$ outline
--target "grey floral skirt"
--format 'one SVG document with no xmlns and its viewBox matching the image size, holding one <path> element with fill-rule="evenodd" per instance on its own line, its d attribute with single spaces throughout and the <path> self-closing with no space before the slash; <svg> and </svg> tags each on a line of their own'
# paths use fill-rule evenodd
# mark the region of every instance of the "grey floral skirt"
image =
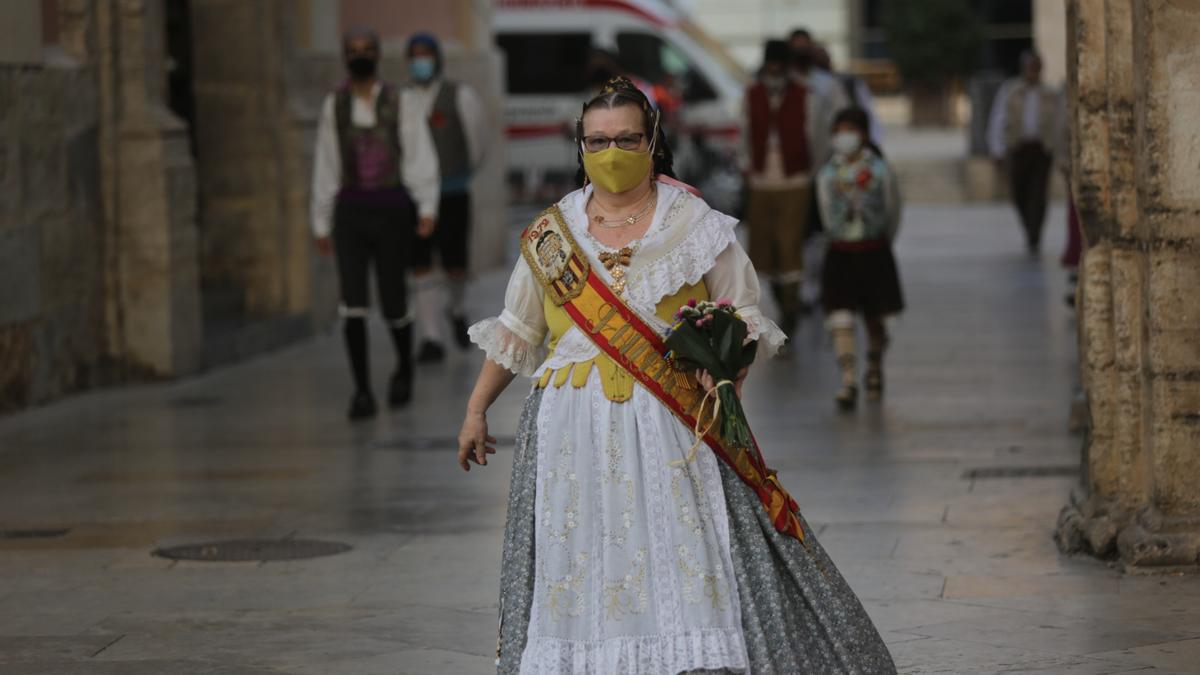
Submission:
<svg viewBox="0 0 1200 675">
<path fill-rule="evenodd" d="M 896 673 L 895 667 L 884 642 L 859 601 L 803 520 L 807 545 L 776 531 L 758 499 L 733 471 L 721 463 L 721 475 L 729 518 L 731 551 L 740 602 L 742 627 L 752 673 L 789 674 Z M 534 538 L 537 447 L 537 413 L 543 393 L 536 389 L 526 402 L 518 430 L 504 541 L 500 600 L 501 622 L 498 669 L 499 673 L 518 673 L 526 639 L 534 589 Z"/>
</svg>

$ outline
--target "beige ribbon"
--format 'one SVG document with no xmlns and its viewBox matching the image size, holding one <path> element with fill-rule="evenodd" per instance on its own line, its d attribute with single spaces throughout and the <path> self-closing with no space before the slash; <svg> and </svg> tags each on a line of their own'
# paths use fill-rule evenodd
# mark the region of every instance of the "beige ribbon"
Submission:
<svg viewBox="0 0 1200 675">
<path fill-rule="evenodd" d="M 718 393 L 720 387 L 735 384 L 730 380 L 720 380 L 705 395 L 698 409 L 694 429 L 695 441 L 689 450 L 685 459 L 668 462 L 671 467 L 685 466 L 696 460 L 699 448 L 704 442 L 705 437 L 709 434 L 713 427 L 720 418 L 721 403 Z M 706 427 L 701 430 L 705 407 L 712 396 L 714 404 L 711 418 Z"/>
</svg>

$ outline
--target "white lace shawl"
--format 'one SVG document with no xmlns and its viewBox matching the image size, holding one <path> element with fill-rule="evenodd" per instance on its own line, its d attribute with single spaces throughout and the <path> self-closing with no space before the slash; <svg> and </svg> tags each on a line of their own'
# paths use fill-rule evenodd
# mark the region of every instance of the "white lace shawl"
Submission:
<svg viewBox="0 0 1200 675">
<path fill-rule="evenodd" d="M 760 356 L 767 357 L 776 354 L 786 339 L 781 330 L 761 313 L 758 306 L 760 291 L 757 274 L 734 234 L 738 220 L 714 210 L 701 199 L 681 189 L 659 183 L 659 204 L 652 224 L 637 245 L 627 274 L 626 297 L 633 308 L 657 330 L 664 331 L 668 327 L 655 316 L 655 307 L 664 298 L 703 279 L 713 298 L 729 298 L 750 327 L 750 337 L 760 341 Z M 519 259 L 506 291 L 505 310 L 499 317 L 475 324 L 469 332 L 473 341 L 484 349 L 490 359 L 521 375 L 536 375 L 545 356 L 544 342 L 547 330 L 543 307 L 543 292 L 524 259 Z M 599 253 L 606 249 L 587 232 L 586 202 L 592 192 L 590 187 L 567 194 L 558 204 L 569 227 L 592 264 L 593 271 L 611 283 L 611 278 L 599 260 Z M 594 358 L 600 350 L 574 327 L 561 337 L 552 358 L 540 369 L 555 369 Z"/>
</svg>

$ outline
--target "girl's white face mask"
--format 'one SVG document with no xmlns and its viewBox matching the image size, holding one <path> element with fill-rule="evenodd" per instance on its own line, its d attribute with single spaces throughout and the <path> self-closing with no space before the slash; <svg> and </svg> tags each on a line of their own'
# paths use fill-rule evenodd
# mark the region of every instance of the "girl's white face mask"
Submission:
<svg viewBox="0 0 1200 675">
<path fill-rule="evenodd" d="M 840 131 L 835 134 L 832 139 L 832 148 L 838 154 L 844 156 L 852 155 L 861 149 L 863 142 L 859 133 L 854 131 Z"/>
</svg>

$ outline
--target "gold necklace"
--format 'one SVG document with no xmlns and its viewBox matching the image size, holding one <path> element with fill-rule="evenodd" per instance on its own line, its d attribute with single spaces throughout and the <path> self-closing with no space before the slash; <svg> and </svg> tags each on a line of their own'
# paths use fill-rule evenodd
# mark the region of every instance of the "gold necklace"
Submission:
<svg viewBox="0 0 1200 675">
<path fill-rule="evenodd" d="M 656 191 L 652 187 L 646 198 L 648 202 L 639 211 L 632 215 L 623 218 L 622 221 L 615 224 L 608 224 L 604 215 L 596 214 L 591 216 L 598 226 L 611 229 L 615 229 L 622 228 L 634 225 L 645 216 L 656 203 Z M 593 200 L 592 204 L 598 212 L 603 210 L 599 203 Z"/>
<path fill-rule="evenodd" d="M 625 268 L 631 264 L 631 258 L 635 251 L 634 247 L 626 246 L 614 252 L 603 251 L 599 253 L 598 257 L 613 279 L 612 289 L 619 295 L 623 293 L 626 285 L 626 277 Z"/>
</svg>

